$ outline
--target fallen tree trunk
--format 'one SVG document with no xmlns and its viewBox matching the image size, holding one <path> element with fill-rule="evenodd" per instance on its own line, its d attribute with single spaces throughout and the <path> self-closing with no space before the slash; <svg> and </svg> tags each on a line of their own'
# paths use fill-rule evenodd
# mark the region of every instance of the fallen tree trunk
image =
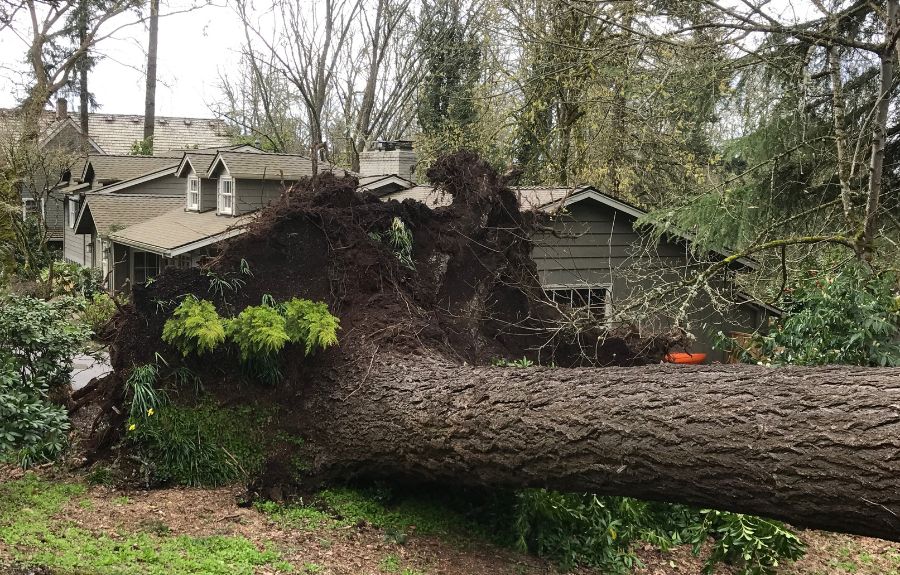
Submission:
<svg viewBox="0 0 900 575">
<path fill-rule="evenodd" d="M 900 369 L 824 368 L 768 368 L 740 365 L 695 367 L 671 366 L 593 369 L 485 368 L 451 365 L 426 357 L 375 356 L 374 361 L 359 360 L 357 368 L 317 375 L 303 392 L 306 399 L 300 417 L 319 451 L 314 469 L 328 477 L 370 476 L 444 481 L 459 484 L 524 487 L 533 486 L 679 502 L 783 519 L 795 525 L 900 540 Z"/>
</svg>

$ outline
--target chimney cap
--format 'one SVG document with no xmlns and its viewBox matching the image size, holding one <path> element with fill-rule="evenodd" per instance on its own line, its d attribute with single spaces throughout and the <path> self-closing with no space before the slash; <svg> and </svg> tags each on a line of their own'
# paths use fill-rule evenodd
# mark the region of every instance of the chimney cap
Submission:
<svg viewBox="0 0 900 575">
<path fill-rule="evenodd" d="M 413 150 L 413 142 L 409 140 L 377 140 L 374 145 L 374 149 L 380 151 L 409 150 L 409 151 Z"/>
</svg>

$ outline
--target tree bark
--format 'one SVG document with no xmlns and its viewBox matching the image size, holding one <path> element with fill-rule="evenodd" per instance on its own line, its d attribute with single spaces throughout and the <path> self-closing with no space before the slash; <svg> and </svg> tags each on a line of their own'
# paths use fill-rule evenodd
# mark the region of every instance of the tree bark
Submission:
<svg viewBox="0 0 900 575">
<path fill-rule="evenodd" d="M 872 248 L 879 217 L 878 212 L 882 187 L 884 158 L 885 154 L 887 122 L 890 106 L 890 98 L 894 83 L 894 59 L 896 55 L 895 46 L 897 42 L 897 35 L 900 30 L 900 0 L 888 0 L 887 5 L 885 31 L 886 40 L 881 56 L 879 97 L 876 104 L 876 112 L 873 123 L 868 194 L 863 229 L 863 238 L 867 255 L 871 256 Z"/>
<path fill-rule="evenodd" d="M 836 368 L 768 368 L 753 366 L 666 366 L 595 369 L 526 368 L 482 368 L 454 365 L 429 356 L 379 355 L 328 363 L 345 367 L 305 378 L 303 406 L 297 416 L 315 446 L 314 471 L 324 478 L 362 476 L 441 481 L 457 484 L 549 488 L 669 501 L 778 518 L 799 526 L 868 535 L 900 542 L 900 369 Z"/>
<path fill-rule="evenodd" d="M 154 135 L 155 123 L 155 107 L 157 64 L 159 7 L 159 0 L 150 0 L 150 9 L 149 34 L 147 66 L 144 127 L 144 140 L 150 143 L 152 150 L 152 139 Z"/>
</svg>

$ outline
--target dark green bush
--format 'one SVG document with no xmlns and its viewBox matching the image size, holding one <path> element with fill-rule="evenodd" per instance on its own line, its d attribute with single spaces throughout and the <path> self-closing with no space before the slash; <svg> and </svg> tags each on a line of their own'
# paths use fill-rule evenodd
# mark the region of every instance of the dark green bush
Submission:
<svg viewBox="0 0 900 575">
<path fill-rule="evenodd" d="M 641 540 L 663 549 L 686 543 L 693 544 L 696 553 L 704 542 L 713 539 L 712 551 L 706 562 L 706 571 L 710 572 L 718 561 L 735 565 L 743 575 L 773 574 L 781 562 L 800 558 L 805 550 L 799 539 L 780 522 L 747 515 L 711 510 L 698 510 L 680 505 L 644 501 L 620 497 L 601 497 L 589 494 L 566 494 L 544 490 L 527 490 L 519 493 L 515 526 L 519 547 L 558 562 L 565 570 L 580 565 L 599 567 L 606 572 L 628 572 L 637 562 L 631 546 Z"/>
<path fill-rule="evenodd" d="M 90 333 L 83 325 L 71 319 L 81 308 L 77 301 L 67 298 L 49 302 L 26 296 L 7 295 L 0 303 L 0 460 L 13 460 L 24 466 L 51 459 L 60 453 L 67 443 L 66 436 L 69 426 L 66 410 L 48 399 L 58 395 L 69 383 L 73 357 L 80 349 Z"/>
<path fill-rule="evenodd" d="M 784 365 L 812 365 L 841 364 L 867 366 L 900 366 L 900 294 L 897 276 L 891 272 L 875 273 L 861 266 L 847 266 L 839 272 L 810 276 L 797 284 L 790 293 L 790 299 L 785 305 L 785 315 L 776 324 L 769 334 L 756 336 L 743 354 L 746 361 Z"/>
</svg>

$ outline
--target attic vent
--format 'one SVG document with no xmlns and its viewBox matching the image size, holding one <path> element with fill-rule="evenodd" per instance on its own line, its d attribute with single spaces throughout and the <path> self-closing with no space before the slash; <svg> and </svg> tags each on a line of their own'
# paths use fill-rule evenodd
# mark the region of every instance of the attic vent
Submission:
<svg viewBox="0 0 900 575">
<path fill-rule="evenodd" d="M 186 126 L 190 126 L 192 124 L 192 120 L 190 119 L 184 119 L 184 123 Z"/>
<path fill-rule="evenodd" d="M 216 125 L 215 121 L 209 121 L 208 124 L 209 127 L 214 128 L 216 127 Z"/>
<path fill-rule="evenodd" d="M 112 122 L 115 121 L 115 117 L 112 115 L 109 115 L 105 116 L 104 120 L 108 122 Z"/>
<path fill-rule="evenodd" d="M 168 120 L 163 118 L 159 118 L 161 119 L 158 119 L 158 123 L 161 125 L 168 125 Z"/>
<path fill-rule="evenodd" d="M 131 119 L 132 123 L 137 124 L 141 122 L 141 118 L 137 117 L 132 117 Z"/>
</svg>

